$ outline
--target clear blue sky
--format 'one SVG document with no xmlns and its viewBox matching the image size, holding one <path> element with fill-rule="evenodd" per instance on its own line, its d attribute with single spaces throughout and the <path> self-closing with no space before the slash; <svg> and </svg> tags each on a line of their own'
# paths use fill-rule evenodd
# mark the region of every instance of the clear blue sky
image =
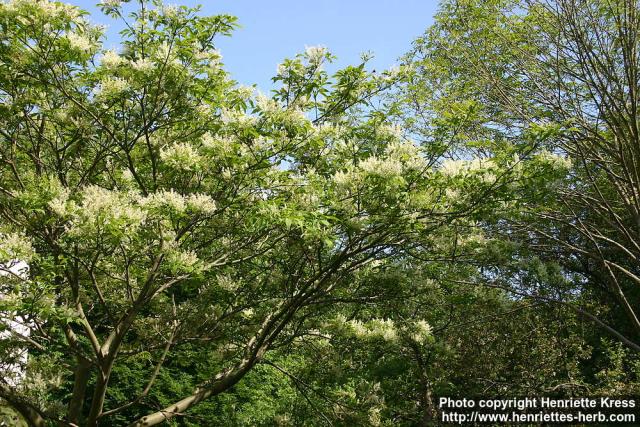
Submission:
<svg viewBox="0 0 640 427">
<path fill-rule="evenodd" d="M 395 64 L 400 56 L 409 49 L 412 40 L 421 34 L 431 23 L 438 4 L 437 0 L 317 0 L 313 1 L 291 0 L 168 0 L 167 4 L 203 5 L 202 13 L 207 15 L 225 13 L 237 16 L 241 26 L 231 38 L 221 38 L 218 42 L 226 68 L 235 80 L 248 85 L 255 83 L 265 92 L 272 88 L 270 79 L 275 73 L 277 65 L 286 57 L 291 57 L 304 50 L 305 46 L 324 45 L 338 57 L 337 66 L 342 66 L 357 62 L 362 52 L 370 51 L 376 56 L 371 65 L 377 69 L 385 69 Z M 93 23 L 109 24 L 107 47 L 117 47 L 117 27 L 114 21 L 102 15 L 95 6 L 96 0 L 65 0 L 91 12 Z"/>
</svg>

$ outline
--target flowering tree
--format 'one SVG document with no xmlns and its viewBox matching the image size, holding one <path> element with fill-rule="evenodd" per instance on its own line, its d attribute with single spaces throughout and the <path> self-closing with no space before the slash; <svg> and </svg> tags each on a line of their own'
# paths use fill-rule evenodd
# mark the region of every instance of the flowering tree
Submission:
<svg viewBox="0 0 640 427">
<path fill-rule="evenodd" d="M 18 382 L 7 376 L 0 381 L 0 395 L 31 424 L 152 426 L 182 415 L 194 406 L 233 387 L 272 351 L 284 352 L 300 340 L 325 339 L 325 333 L 393 341 L 408 355 L 430 340 L 429 325 L 419 318 L 390 321 L 393 311 L 378 310 L 347 318 L 336 307 L 372 300 L 382 308 L 390 292 L 374 287 L 363 296 L 363 278 L 375 274 L 389 257 L 409 255 L 423 259 L 458 259 L 461 250 L 474 251 L 483 237 L 475 222 L 480 214 L 515 207 L 516 181 L 541 183 L 564 165 L 544 151 L 523 161 L 508 150 L 480 160 L 441 160 L 448 147 L 413 143 L 379 111 L 376 96 L 392 84 L 398 71 L 370 75 L 363 64 L 344 68 L 331 77 L 322 68 L 332 57 L 325 48 L 315 47 L 282 63 L 274 80 L 279 86 L 271 98 L 235 84 L 222 69 L 214 37 L 231 33 L 236 19 L 223 15 L 203 18 L 194 9 L 141 0 L 137 8 L 126 13 L 120 1 L 103 1 L 102 11 L 124 22 L 120 51 L 101 49 L 101 28 L 90 25 L 81 9 L 49 1 L 15 0 L 0 4 L 0 222 L 1 312 L 4 328 L 19 319 L 27 330 L 11 328 L 0 346 L 2 370 L 21 364 L 26 376 Z M 131 396 L 119 392 L 114 385 L 127 367 L 138 385 Z M 149 396 L 160 387 L 170 391 L 171 400 L 150 401 Z M 11 266 L 20 261 L 30 268 L 16 275 Z M 14 356 L 28 350 L 27 360 Z M 405 317 L 408 308 L 396 310 Z"/>
<path fill-rule="evenodd" d="M 272 98 L 253 94 L 252 89 L 237 86 L 222 69 L 214 37 L 231 33 L 236 19 L 229 16 L 202 17 L 193 9 L 143 1 L 126 17 L 120 1 L 104 1 L 102 11 L 125 22 L 121 51 L 102 50 L 100 28 L 90 25 L 81 9 L 55 2 L 15 0 L 0 4 L 0 138 L 0 221 L 3 300 L 0 310 L 5 326 L 20 318 L 30 334 L 14 331 L 2 342 L 0 362 L 5 368 L 25 361 L 11 356 L 27 348 L 26 377 L 18 384 L 6 377 L 0 383 L 0 395 L 34 427 L 50 423 L 96 426 L 127 413 L 132 426 L 150 426 L 169 420 L 209 397 L 224 392 L 243 378 L 272 347 L 282 348 L 319 325 L 317 305 L 339 290 L 348 295 L 353 274 L 376 259 L 384 259 L 418 236 L 427 235 L 475 208 L 474 202 L 458 197 L 455 189 L 476 181 L 480 189 L 490 185 L 474 171 L 466 181 L 435 170 L 433 160 L 376 113 L 370 100 L 393 81 L 392 72 L 373 78 L 362 65 L 342 69 L 331 80 L 321 66 L 332 57 L 324 48 L 309 48 L 304 54 L 284 62 L 274 80 L 282 85 Z M 145 399 L 160 379 L 180 374 L 165 365 L 178 360 L 189 367 L 199 384 L 163 408 L 153 408 Z M 115 368 L 145 359 L 144 384 L 134 396 L 109 396 Z M 27 262 L 28 274 L 11 274 L 10 263 Z"/>
</svg>

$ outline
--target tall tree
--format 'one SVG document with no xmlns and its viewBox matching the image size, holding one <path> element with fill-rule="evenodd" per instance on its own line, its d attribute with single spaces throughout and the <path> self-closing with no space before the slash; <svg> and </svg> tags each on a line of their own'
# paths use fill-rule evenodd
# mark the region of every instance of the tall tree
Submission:
<svg viewBox="0 0 640 427">
<path fill-rule="evenodd" d="M 378 115 L 369 100 L 392 83 L 393 73 L 368 74 L 364 64 L 345 68 L 330 78 L 321 66 L 332 57 L 324 48 L 313 48 L 282 64 L 274 80 L 282 86 L 271 99 L 235 84 L 222 69 L 214 38 L 231 33 L 236 19 L 226 15 L 202 17 L 196 9 L 143 0 L 127 15 L 120 1 L 103 1 L 103 12 L 124 22 L 121 51 L 101 49 L 101 28 L 90 25 L 79 8 L 43 0 L 14 0 L 0 4 L 0 261 L 7 274 L 0 276 L 3 324 L 19 319 L 31 333 L 13 332 L 2 342 L 0 364 L 16 368 L 16 351 L 28 350 L 25 379 L 16 383 L 7 373 L 0 381 L 0 395 L 31 424 L 151 426 L 170 420 L 209 398 L 231 389 L 274 348 L 285 349 L 317 327 L 324 312 L 316 307 L 332 303 L 332 295 L 349 302 L 354 275 L 366 265 L 417 245 L 426 253 L 439 253 L 438 243 L 449 239 L 453 223 L 460 231 L 469 214 L 502 202 L 503 193 L 492 196 L 497 181 L 487 176 L 508 176 L 510 158 L 497 158 L 487 166 L 457 165 L 465 174 L 435 168 L 437 155 L 419 148 Z M 128 376 L 137 389 L 113 393 L 114 377 Z M 20 260 L 29 265 L 23 274 L 12 274 L 10 265 Z M 147 399 L 158 386 L 168 391 L 161 402 Z M 545 158 L 532 163 L 533 173 Z M 519 177 L 532 172 L 520 168 Z"/>
</svg>

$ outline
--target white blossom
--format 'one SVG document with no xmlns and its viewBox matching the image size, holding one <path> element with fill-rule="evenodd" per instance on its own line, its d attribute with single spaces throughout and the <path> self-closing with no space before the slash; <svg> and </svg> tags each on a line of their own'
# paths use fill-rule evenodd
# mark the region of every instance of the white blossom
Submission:
<svg viewBox="0 0 640 427">
<path fill-rule="evenodd" d="M 101 61 L 102 65 L 108 68 L 114 68 L 123 63 L 124 61 L 122 57 L 118 53 L 113 50 L 107 50 L 103 55 Z"/>
<path fill-rule="evenodd" d="M 394 341 L 397 337 L 397 332 L 393 321 L 389 319 L 374 319 L 368 323 L 370 335 L 377 336 L 382 338 L 386 341 Z"/>
<path fill-rule="evenodd" d="M 443 162 L 440 169 L 441 173 L 447 176 L 452 176 L 466 175 L 470 173 L 486 172 L 490 173 L 490 169 L 495 167 L 495 164 L 492 159 L 482 158 L 475 158 L 470 160 L 454 160 L 448 159 Z"/>
<path fill-rule="evenodd" d="M 230 110 L 222 107 L 221 112 L 221 119 L 223 123 L 228 124 L 236 124 L 242 126 L 246 126 L 251 125 L 256 122 L 256 118 L 252 116 L 246 114 L 241 111 L 235 110 Z"/>
<path fill-rule="evenodd" d="M 546 150 L 544 150 L 536 156 L 540 159 L 546 163 L 547 163 L 555 169 L 567 169 L 571 168 L 572 164 L 571 159 L 565 156 L 557 155 L 559 154 L 552 153 Z"/>
<path fill-rule="evenodd" d="M 396 77 L 400 74 L 401 68 L 397 65 L 395 64 L 392 66 L 387 70 L 386 71 L 386 76 L 388 79 L 392 79 Z"/>
<path fill-rule="evenodd" d="M 6 263 L 19 260 L 23 262 L 29 261 L 33 256 L 35 252 L 28 238 L 23 233 L 8 232 L 4 233 L 0 231 L 0 259 L 1 267 L 6 267 Z"/>
<path fill-rule="evenodd" d="M 254 313 L 254 311 L 252 308 L 248 308 L 241 311 L 241 315 L 245 318 L 249 318 L 253 317 Z"/>
<path fill-rule="evenodd" d="M 121 5 L 122 1 L 123 0 L 104 0 L 100 3 L 103 5 L 109 7 L 118 7 Z"/>
<path fill-rule="evenodd" d="M 256 97 L 256 105 L 260 111 L 267 114 L 272 113 L 276 113 L 282 111 L 281 107 L 278 104 L 275 100 L 264 95 L 260 93 Z"/>
<path fill-rule="evenodd" d="M 63 188 L 56 197 L 53 198 L 48 204 L 49 208 L 57 215 L 61 217 L 64 217 L 68 215 L 72 209 L 73 205 L 69 201 L 69 191 L 67 188 Z"/>
<path fill-rule="evenodd" d="M 418 170 L 423 169 L 426 165 L 425 161 L 420 155 L 418 147 L 413 143 L 409 141 L 405 141 L 398 139 L 388 144 L 385 150 L 386 154 L 392 159 L 398 160 L 404 164 L 405 168 Z"/>
<path fill-rule="evenodd" d="M 189 271 L 197 269 L 199 262 L 200 261 L 195 252 L 191 251 L 185 251 L 175 250 L 170 252 L 166 255 L 170 264 L 173 264 L 174 268 L 179 271 Z"/>
<path fill-rule="evenodd" d="M 377 427 L 382 425 L 381 411 L 382 409 L 378 407 L 371 407 L 368 411 L 368 417 L 369 425 L 373 427 Z"/>
<path fill-rule="evenodd" d="M 187 205 L 190 209 L 204 213 L 213 213 L 216 209 L 216 204 L 214 200 L 210 196 L 203 194 L 190 194 L 187 199 Z"/>
<path fill-rule="evenodd" d="M 394 138 L 401 138 L 403 135 L 403 131 L 402 127 L 398 124 L 396 123 L 392 123 L 394 124 L 386 124 L 381 127 L 381 131 L 386 134 Z"/>
<path fill-rule="evenodd" d="M 394 341 L 398 338 L 396 326 L 391 319 L 374 319 L 364 322 L 356 319 L 347 321 L 343 315 L 338 315 L 333 322 L 336 326 L 359 338 L 380 338 L 386 341 Z"/>
<path fill-rule="evenodd" d="M 122 170 L 121 175 L 122 180 L 127 183 L 132 183 L 136 180 L 135 179 L 132 172 L 127 168 Z"/>
<path fill-rule="evenodd" d="M 176 17 L 178 13 L 178 8 L 177 6 L 173 4 L 168 4 L 170 5 L 163 5 L 161 9 L 162 14 L 166 17 L 172 19 Z"/>
<path fill-rule="evenodd" d="M 181 65 L 175 53 L 175 49 L 166 42 L 164 42 L 158 46 L 156 53 L 156 58 L 161 62 L 166 62 L 167 65 Z"/>
<path fill-rule="evenodd" d="M 390 159 L 381 159 L 375 156 L 373 156 L 361 161 L 357 166 L 365 172 L 372 175 L 377 175 L 383 177 L 390 177 L 400 175 L 402 174 L 402 164 L 398 160 L 389 158 Z"/>
<path fill-rule="evenodd" d="M 200 165 L 201 161 L 201 157 L 191 145 L 187 143 L 177 143 L 170 146 L 162 148 L 160 152 L 160 157 L 166 164 L 178 169 L 184 169 L 189 170 L 194 169 Z"/>
<path fill-rule="evenodd" d="M 432 335 L 432 329 L 430 325 L 424 320 L 420 320 L 414 323 L 415 332 L 412 337 L 415 341 L 421 343 L 425 343 Z"/>
<path fill-rule="evenodd" d="M 233 292 L 234 291 L 238 288 L 239 284 L 229 276 L 228 275 L 218 274 L 220 275 L 216 275 L 216 282 L 219 287 L 225 290 Z"/>
<path fill-rule="evenodd" d="M 145 213 L 138 207 L 133 204 L 128 194 L 92 185 L 85 188 L 82 192 L 82 201 L 81 206 L 75 208 L 71 215 L 71 221 L 68 229 L 72 235 L 80 235 L 106 229 L 117 230 L 123 233 L 128 233 L 136 231 L 144 221 L 146 217 Z"/>
<path fill-rule="evenodd" d="M 440 168 L 441 173 L 447 176 L 455 176 L 460 174 L 464 170 L 465 162 L 460 160 L 454 160 L 446 159 Z"/>
<path fill-rule="evenodd" d="M 187 202 L 183 196 L 171 189 L 169 190 L 162 190 L 149 195 L 139 201 L 140 206 L 152 210 L 158 210 L 167 207 L 176 212 L 181 213 L 185 211 L 187 207 Z"/>
<path fill-rule="evenodd" d="M 322 63 L 328 51 L 327 47 L 321 46 L 305 46 L 305 53 L 308 59 L 309 63 L 316 66 Z"/>
<path fill-rule="evenodd" d="M 203 147 L 216 152 L 221 151 L 227 151 L 223 149 L 230 144 L 223 138 L 217 135 L 213 135 L 209 131 L 202 136 L 202 141 Z"/>
<path fill-rule="evenodd" d="M 203 51 L 198 49 L 195 55 L 195 59 L 199 61 L 206 61 L 210 71 L 214 72 L 218 70 L 222 59 L 222 55 L 218 49 L 205 50 Z"/>
<path fill-rule="evenodd" d="M 461 195 L 459 190 L 457 189 L 448 188 L 444 191 L 446 196 L 449 201 L 454 202 L 460 199 Z"/>
<path fill-rule="evenodd" d="M 353 181 L 353 175 L 351 172 L 345 171 L 337 171 L 333 176 L 333 181 L 339 186 L 346 187 L 350 185 Z"/>
<path fill-rule="evenodd" d="M 150 71 L 154 69 L 154 63 L 147 58 L 141 58 L 131 62 L 131 66 L 134 70 L 145 73 Z"/>
<path fill-rule="evenodd" d="M 66 34 L 66 38 L 73 49 L 86 53 L 87 53 L 94 49 L 95 45 L 92 41 L 83 35 L 72 32 Z"/>
<path fill-rule="evenodd" d="M 238 96 L 243 99 L 247 99 L 251 97 L 252 96 L 254 92 L 254 88 L 250 86 L 243 85 L 239 85 L 236 89 L 238 93 Z"/>
<path fill-rule="evenodd" d="M 79 17 L 79 8 L 70 4 L 60 2 L 44 0 L 15 0 L 4 3 L 5 10 L 12 11 L 17 11 L 22 6 L 32 6 L 36 4 L 38 8 L 38 12 L 45 17 L 52 18 L 57 18 L 63 15 L 72 19 Z"/>
<path fill-rule="evenodd" d="M 118 77 L 108 77 L 101 81 L 99 85 L 94 91 L 95 95 L 100 98 L 106 98 L 119 95 L 121 93 L 129 89 L 129 83 L 125 79 Z"/>
<path fill-rule="evenodd" d="M 210 105 L 203 102 L 203 103 L 198 104 L 196 107 L 196 112 L 201 116 L 208 118 L 212 115 L 213 111 Z"/>
</svg>

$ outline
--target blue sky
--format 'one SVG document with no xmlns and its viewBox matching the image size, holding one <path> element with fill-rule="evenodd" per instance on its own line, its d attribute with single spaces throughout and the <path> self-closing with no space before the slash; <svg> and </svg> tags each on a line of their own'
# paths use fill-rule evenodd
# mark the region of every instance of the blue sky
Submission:
<svg viewBox="0 0 640 427">
<path fill-rule="evenodd" d="M 261 90 L 266 91 L 272 88 L 270 79 L 275 73 L 277 65 L 286 57 L 291 57 L 304 50 L 305 46 L 325 45 L 338 57 L 337 67 L 357 62 L 362 52 L 370 51 L 376 56 L 370 65 L 377 69 L 385 69 L 397 63 L 397 59 L 410 48 L 411 41 L 424 32 L 431 22 L 437 7 L 437 0 L 319 0 L 312 1 L 280 0 L 261 1 L 255 0 L 168 0 L 167 4 L 203 5 L 202 13 L 207 15 L 225 13 L 237 16 L 241 26 L 232 37 L 219 39 L 218 46 L 223 56 L 223 61 L 232 78 L 245 85 L 256 83 Z M 117 27 L 114 21 L 102 15 L 95 6 L 97 0 L 65 0 L 91 12 L 93 22 L 110 25 L 106 47 L 117 47 Z"/>
</svg>

